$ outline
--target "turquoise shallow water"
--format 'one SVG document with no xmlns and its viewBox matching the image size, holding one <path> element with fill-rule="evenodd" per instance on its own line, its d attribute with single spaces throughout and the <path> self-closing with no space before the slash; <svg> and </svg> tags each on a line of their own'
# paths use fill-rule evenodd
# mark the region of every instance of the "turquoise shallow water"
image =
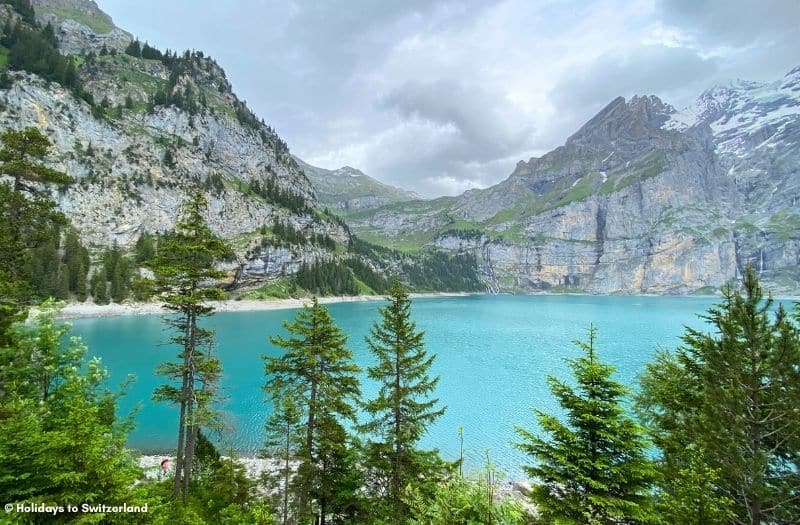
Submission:
<svg viewBox="0 0 800 525">
<path fill-rule="evenodd" d="M 584 337 L 590 322 L 599 328 L 597 344 L 601 357 L 617 367 L 619 381 L 635 387 L 635 379 L 658 347 L 675 348 L 685 325 L 701 328 L 705 324 L 697 316 L 715 301 L 706 298 L 557 296 L 474 296 L 414 300 L 413 313 L 419 328 L 425 330 L 427 349 L 436 353 L 435 372 L 442 376 L 437 393 L 448 412 L 433 426 L 422 444 L 439 449 L 446 458 L 458 457 L 457 427 L 464 427 L 465 457 L 469 468 L 481 466 L 487 448 L 494 464 L 514 478 L 521 476 L 519 467 L 527 458 L 510 445 L 515 440 L 514 425 L 534 426 L 532 407 L 555 412 L 559 410 L 544 381 L 548 373 L 567 378 L 570 372 L 563 358 L 578 356 L 580 352 L 571 342 Z M 138 378 L 120 405 L 124 412 L 137 405 L 136 430 L 130 435 L 129 445 L 144 451 L 164 451 L 174 446 L 177 409 L 150 401 L 152 390 L 161 380 L 154 375 L 155 364 L 175 357 L 175 348 L 163 345 L 168 336 L 158 316 L 141 316 L 74 320 L 74 333 L 83 337 L 93 355 L 100 356 L 111 373 L 112 385 L 121 382 L 129 372 Z M 281 323 L 295 315 L 294 309 L 261 312 L 219 313 L 208 322 L 217 332 L 217 352 L 224 366 L 222 406 L 231 429 L 216 440 L 224 449 L 234 448 L 243 454 L 253 454 L 259 448 L 268 411 L 261 388 L 264 381 L 262 353 L 277 355 L 278 350 L 268 343 L 268 334 L 284 333 Z M 372 363 L 364 338 L 377 315 L 378 301 L 328 305 L 336 322 L 346 332 L 357 362 L 364 368 Z M 375 391 L 375 385 L 365 382 L 362 387 L 367 397 Z"/>
</svg>

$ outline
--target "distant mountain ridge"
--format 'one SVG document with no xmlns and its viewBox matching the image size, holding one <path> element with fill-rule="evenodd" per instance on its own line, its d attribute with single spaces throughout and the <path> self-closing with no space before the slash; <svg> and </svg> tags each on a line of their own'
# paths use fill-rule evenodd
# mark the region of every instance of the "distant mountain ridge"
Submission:
<svg viewBox="0 0 800 525">
<path fill-rule="evenodd" d="M 422 196 L 414 192 L 405 190 L 388 185 L 366 175 L 360 170 L 347 166 L 334 170 L 329 170 L 313 166 L 296 157 L 295 159 L 308 177 L 316 191 L 317 197 L 321 203 L 338 212 L 346 212 L 354 210 L 377 207 L 392 203 L 422 199 Z"/>
<path fill-rule="evenodd" d="M 800 290 L 800 175 L 800 67 L 773 83 L 739 82 L 705 91 L 692 107 L 679 111 L 654 96 L 615 99 L 559 147 L 541 157 L 519 162 L 511 176 L 493 187 L 413 205 L 395 204 L 350 216 L 351 228 L 377 242 L 399 247 L 412 241 L 449 250 L 470 250 L 478 256 L 485 281 L 493 290 L 526 292 L 546 290 L 604 293 L 679 293 L 710 292 L 740 274 L 746 264 L 753 263 L 771 288 L 792 294 Z"/>
</svg>

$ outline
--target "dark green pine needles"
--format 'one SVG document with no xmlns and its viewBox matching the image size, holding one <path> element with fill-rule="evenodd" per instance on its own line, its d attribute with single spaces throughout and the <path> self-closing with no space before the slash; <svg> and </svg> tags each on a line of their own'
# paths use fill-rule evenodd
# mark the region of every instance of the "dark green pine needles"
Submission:
<svg viewBox="0 0 800 525">
<path fill-rule="evenodd" d="M 368 369 L 369 378 L 379 383 L 380 387 L 377 397 L 367 402 L 364 406 L 371 419 L 362 428 L 375 438 L 367 444 L 367 459 L 371 471 L 375 473 L 376 492 L 385 493 L 384 500 L 393 523 L 403 523 L 407 508 L 404 497 L 404 490 L 417 488 L 424 480 L 430 482 L 436 479 L 441 463 L 436 452 L 417 451 L 417 444 L 429 426 L 444 413 L 445 409 L 437 407 L 438 399 L 431 397 L 439 381 L 438 377 L 431 377 L 430 372 L 435 356 L 426 353 L 423 341 L 424 333 L 416 330 L 415 324 L 410 318 L 411 301 L 399 280 L 394 279 L 389 294 L 389 304 L 380 309 L 381 321 L 373 325 L 371 333 L 366 339 L 370 349 L 377 359 L 377 363 Z"/>
<path fill-rule="evenodd" d="M 198 325 L 199 318 L 212 314 L 214 309 L 206 302 L 225 298 L 225 293 L 219 288 L 210 284 L 224 275 L 214 264 L 230 253 L 230 248 L 209 229 L 204 217 L 208 201 L 198 192 L 188 198 L 183 206 L 182 215 L 172 234 L 164 237 L 150 266 L 155 276 L 154 289 L 166 308 L 178 314 L 165 318 L 165 323 L 175 331 L 171 341 L 180 348 L 177 361 L 164 363 L 159 366 L 158 373 L 167 377 L 170 382 L 155 389 L 153 399 L 177 404 L 180 408 L 176 465 L 173 495 L 180 496 L 185 504 L 188 500 L 192 476 L 195 448 L 200 427 L 214 425 L 217 418 L 212 406 L 215 400 L 216 384 L 221 373 L 221 363 L 211 354 L 214 332 Z"/>
<path fill-rule="evenodd" d="M 334 323 L 327 309 L 313 297 L 312 304 L 299 311 L 293 322 L 283 324 L 290 337 L 272 337 L 271 342 L 286 352 L 278 357 L 264 356 L 267 379 L 265 389 L 273 404 L 290 440 L 298 440 L 283 446 L 300 461 L 292 483 L 293 514 L 301 523 L 317 515 L 323 525 L 330 514 L 345 515 L 352 511 L 349 507 L 361 485 L 354 462 L 352 441 L 345 425 L 356 421 L 356 408 L 360 399 L 359 367 L 353 362 L 352 353 L 346 346 L 346 336 Z M 301 408 L 302 412 L 299 418 L 289 407 Z M 270 427 L 282 427 L 281 421 L 270 421 Z"/>
<path fill-rule="evenodd" d="M 522 467 L 535 481 L 531 496 L 545 523 L 573 524 L 630 524 L 651 522 L 649 490 L 654 477 L 654 467 L 645 454 L 647 446 L 643 429 L 627 415 L 622 401 L 627 392 L 624 386 L 610 378 L 615 368 L 599 361 L 594 346 L 597 329 L 590 327 L 588 342 L 576 342 L 586 355 L 569 361 L 577 384 L 574 388 L 552 376 L 548 377 L 549 388 L 566 413 L 566 424 L 554 416 L 535 410 L 542 433 L 538 435 L 518 427 L 517 432 L 524 440 L 516 446 L 534 458 L 534 465 Z"/>
</svg>

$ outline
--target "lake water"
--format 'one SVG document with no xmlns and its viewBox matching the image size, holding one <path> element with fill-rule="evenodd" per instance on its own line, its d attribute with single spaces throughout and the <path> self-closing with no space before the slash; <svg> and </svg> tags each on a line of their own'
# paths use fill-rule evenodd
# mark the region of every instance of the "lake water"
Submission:
<svg viewBox="0 0 800 525">
<path fill-rule="evenodd" d="M 528 459 L 510 444 L 516 440 L 515 424 L 535 428 L 531 407 L 558 413 L 558 407 L 547 388 L 546 377 L 550 374 L 569 379 L 569 368 L 563 359 L 581 355 L 572 341 L 584 338 L 590 322 L 599 328 L 597 347 L 601 358 L 617 367 L 617 379 L 631 387 L 657 348 L 676 348 L 685 324 L 699 329 L 705 323 L 696 316 L 715 302 L 710 298 L 557 296 L 480 296 L 416 299 L 411 310 L 419 328 L 424 330 L 427 350 L 437 354 L 433 372 L 441 376 L 437 394 L 447 413 L 432 426 L 422 445 L 438 448 L 444 457 L 456 459 L 459 452 L 458 427 L 463 427 L 467 468 L 479 468 L 488 449 L 492 462 L 512 478 L 522 477 L 519 467 Z M 162 381 L 153 374 L 157 363 L 175 358 L 175 349 L 162 343 L 169 337 L 158 315 L 73 320 L 74 333 L 83 337 L 91 355 L 100 356 L 110 372 L 112 385 L 121 382 L 129 372 L 137 378 L 120 405 L 124 412 L 137 405 L 136 430 L 129 436 L 129 445 L 145 452 L 164 451 L 174 447 L 177 422 L 177 408 L 150 401 L 153 388 Z M 221 407 L 231 429 L 215 440 L 224 449 L 235 449 L 241 454 L 254 454 L 262 444 L 264 423 L 269 413 L 261 388 L 264 382 L 263 353 L 278 355 L 279 350 L 269 345 L 268 335 L 285 334 L 281 323 L 294 317 L 295 309 L 258 312 L 219 313 L 207 323 L 216 330 L 217 352 L 223 363 L 222 389 L 225 399 Z M 373 301 L 328 305 L 337 324 L 347 333 L 356 361 L 364 368 L 373 362 L 364 340 L 382 302 Z M 365 379 L 362 385 L 365 396 L 373 395 L 376 386 Z"/>
</svg>

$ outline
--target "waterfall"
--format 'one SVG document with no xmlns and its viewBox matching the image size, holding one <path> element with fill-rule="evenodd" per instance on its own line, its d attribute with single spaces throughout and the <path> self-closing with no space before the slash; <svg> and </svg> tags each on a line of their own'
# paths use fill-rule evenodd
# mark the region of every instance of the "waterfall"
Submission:
<svg viewBox="0 0 800 525">
<path fill-rule="evenodd" d="M 760 259 L 759 274 L 760 276 L 763 271 L 763 248 L 764 247 L 760 248 Z"/>
</svg>

